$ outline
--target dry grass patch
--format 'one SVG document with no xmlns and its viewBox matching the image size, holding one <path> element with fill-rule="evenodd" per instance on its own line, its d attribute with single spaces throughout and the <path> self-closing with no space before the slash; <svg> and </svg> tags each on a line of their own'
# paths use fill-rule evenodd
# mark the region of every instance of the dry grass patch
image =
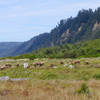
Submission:
<svg viewBox="0 0 100 100">
<path fill-rule="evenodd" d="M 100 81 L 98 81 L 92 80 L 87 82 L 83 81 L 66 81 L 62 80 L 64 81 L 59 80 L 58 82 L 58 80 L 46 81 L 41 80 L 39 81 L 33 80 L 31 81 L 26 81 L 10 82 L 12 81 L 4 82 L 0 82 L 0 100 L 13 100 L 11 99 L 16 100 L 100 100 Z M 90 92 L 90 93 L 91 94 L 87 95 L 83 92 L 79 94 L 77 91 L 77 90 L 81 89 L 81 87 L 84 82 L 88 87 Z"/>
</svg>

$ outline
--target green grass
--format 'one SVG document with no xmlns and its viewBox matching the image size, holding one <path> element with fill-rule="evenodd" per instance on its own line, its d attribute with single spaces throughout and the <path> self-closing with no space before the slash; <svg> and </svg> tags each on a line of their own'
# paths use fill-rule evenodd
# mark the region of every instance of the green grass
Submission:
<svg viewBox="0 0 100 100">
<path fill-rule="evenodd" d="M 99 100 L 100 98 L 100 92 L 99 94 L 100 88 L 100 67 L 99 69 L 100 58 L 83 58 L 79 59 L 44 59 L 26 60 L 28 61 L 21 60 L 15 61 L 17 60 L 6 62 L 7 61 L 0 62 L 1 67 L 7 63 L 12 64 L 12 68 L 8 68 L 4 70 L 0 70 L 0 76 L 8 76 L 11 78 L 30 78 L 30 80 L 18 81 L 0 81 L 0 100 L 9 100 L 13 99 L 14 100 L 31 100 L 29 99 L 36 100 L 51 100 L 52 97 L 52 100 L 95 100 Z M 38 67 L 39 68 L 34 68 L 33 63 L 37 63 L 35 62 L 43 62 L 45 63 L 43 67 L 42 68 Z M 80 60 L 80 64 L 72 65 L 75 67 L 72 69 L 68 68 L 68 67 L 74 60 Z M 24 70 L 23 63 L 28 62 L 30 66 L 30 68 Z M 57 68 L 49 68 L 47 67 L 54 63 L 56 67 L 57 65 Z M 66 64 L 68 64 L 69 61 L 69 65 L 65 67 L 64 66 L 64 65 L 59 63 L 62 61 Z M 89 64 L 85 64 L 84 62 L 88 60 Z M 20 67 L 16 67 L 16 64 L 20 64 Z"/>
<path fill-rule="evenodd" d="M 88 88 L 87 84 L 83 83 L 81 86 L 81 87 L 78 91 L 79 94 L 89 94 L 90 92 L 89 88 Z"/>
<path fill-rule="evenodd" d="M 58 80 L 89 80 L 94 78 L 95 79 L 100 79 L 100 75 L 99 72 L 100 74 L 99 68 L 97 68 L 93 67 L 100 63 L 100 58 L 83 58 L 81 59 L 77 59 L 79 60 L 81 61 L 80 64 L 74 65 L 73 64 L 74 68 L 72 69 L 68 68 L 68 66 L 64 67 L 64 65 L 61 65 L 60 62 L 62 61 L 66 64 L 68 62 L 72 63 L 72 59 L 39 59 L 31 61 L 30 60 L 26 61 L 19 61 L 5 62 L 1 62 L 0 65 L 4 65 L 4 64 L 8 63 L 12 64 L 13 68 L 10 68 L 3 70 L 0 71 L 0 77 L 3 76 L 9 76 L 11 78 L 27 78 L 41 80 L 55 80 L 53 79 Z M 46 64 L 42 67 L 44 68 L 33 68 L 35 67 L 31 64 L 36 62 L 43 62 Z M 27 69 L 24 69 L 23 64 L 24 62 L 28 62 L 31 67 Z M 54 64 L 58 67 L 56 69 L 52 68 L 47 68 L 50 64 Z M 87 65 L 83 62 L 85 61 L 89 61 L 89 64 Z M 18 62 L 20 65 L 20 67 L 15 67 Z M 76 59 L 74 59 L 74 60 L 78 60 Z"/>
</svg>

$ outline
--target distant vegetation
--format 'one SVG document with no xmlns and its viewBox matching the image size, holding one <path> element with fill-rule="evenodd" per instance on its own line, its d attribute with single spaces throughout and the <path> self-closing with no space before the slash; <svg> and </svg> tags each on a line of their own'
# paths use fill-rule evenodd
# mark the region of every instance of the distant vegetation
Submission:
<svg viewBox="0 0 100 100">
<path fill-rule="evenodd" d="M 82 42 L 78 42 L 73 44 L 67 44 L 53 47 L 45 48 L 34 51 L 31 53 L 18 56 L 14 57 L 7 57 L 9 58 L 13 58 L 17 59 L 22 58 L 29 58 L 33 60 L 35 58 L 75 58 L 79 57 L 77 58 L 82 57 L 100 57 L 100 39 L 95 39 L 97 40 L 90 40 Z"/>
</svg>

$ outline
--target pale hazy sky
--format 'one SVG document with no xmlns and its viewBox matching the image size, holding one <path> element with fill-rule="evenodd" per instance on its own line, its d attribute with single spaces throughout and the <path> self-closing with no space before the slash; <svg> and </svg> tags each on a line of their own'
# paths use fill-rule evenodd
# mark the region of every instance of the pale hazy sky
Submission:
<svg viewBox="0 0 100 100">
<path fill-rule="evenodd" d="M 0 0 L 0 42 L 3 41 L 24 41 L 28 40 L 34 36 L 38 35 L 39 34 L 44 32 L 48 32 L 57 25 L 58 22 L 62 19 L 68 18 L 68 17 L 72 16 L 76 16 L 76 15 L 80 9 L 86 9 L 90 8 L 95 9 L 100 6 L 100 0 Z"/>
</svg>

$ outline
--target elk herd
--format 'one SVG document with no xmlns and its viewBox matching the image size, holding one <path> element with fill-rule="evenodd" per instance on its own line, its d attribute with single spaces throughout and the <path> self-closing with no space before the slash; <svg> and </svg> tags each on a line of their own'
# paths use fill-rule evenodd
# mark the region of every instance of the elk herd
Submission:
<svg viewBox="0 0 100 100">
<path fill-rule="evenodd" d="M 4 65 L 0 66 L 0 70 L 3 70 L 8 68 L 12 68 L 19 67 L 23 66 L 25 69 L 30 68 L 49 68 L 47 69 L 52 68 L 57 68 L 58 66 L 56 63 L 52 63 L 48 65 L 47 65 L 43 62 L 35 62 L 31 64 L 27 63 L 23 63 L 23 65 L 17 64 L 13 66 L 13 64 L 10 64 L 8 63 Z M 76 60 L 72 61 L 66 61 L 68 62 L 63 61 L 59 61 L 59 66 L 70 67 L 69 68 L 71 69 L 75 67 L 75 65 L 79 64 L 82 62 L 79 60 Z M 84 64 L 89 64 L 89 62 L 87 61 L 85 61 Z M 49 62 L 49 61 L 48 60 L 48 62 Z M 14 66 L 15 66 L 16 67 L 14 67 Z M 45 66 L 47 67 L 44 67 Z"/>
</svg>

